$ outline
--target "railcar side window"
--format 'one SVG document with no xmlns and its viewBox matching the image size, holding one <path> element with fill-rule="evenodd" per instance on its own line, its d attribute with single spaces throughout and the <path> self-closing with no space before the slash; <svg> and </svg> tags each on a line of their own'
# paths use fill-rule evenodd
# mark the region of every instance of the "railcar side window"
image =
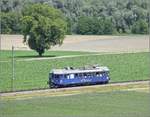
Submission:
<svg viewBox="0 0 150 117">
<path fill-rule="evenodd" d="M 100 77 L 102 77 L 102 74 L 100 72 Z"/>
<path fill-rule="evenodd" d="M 70 74 L 70 79 L 74 79 L 74 74 Z"/>
<path fill-rule="evenodd" d="M 75 75 L 75 79 L 76 78 L 80 75 L 76 73 Z"/>
<path fill-rule="evenodd" d="M 94 71 L 92 74 L 91 72 L 91 77 L 95 77 L 96 75 L 96 73 Z"/>
<path fill-rule="evenodd" d="M 93 76 L 93 74 L 91 73 L 87 73 L 88 78 L 89 77 Z"/>
<path fill-rule="evenodd" d="M 65 78 L 70 79 L 70 78 L 69 74 L 65 74 Z"/>
<path fill-rule="evenodd" d="M 96 72 L 92 73 L 92 76 L 95 77 L 96 77 Z"/>
<path fill-rule="evenodd" d="M 55 78 L 59 78 L 61 76 L 56 74 L 54 76 Z"/>
<path fill-rule="evenodd" d="M 68 78 L 68 76 L 70 75 L 66 74 L 65 73 L 64 78 Z"/>
<path fill-rule="evenodd" d="M 83 74 L 86 79 L 87 77 L 87 73 L 85 73 Z"/>
<path fill-rule="evenodd" d="M 81 73 L 77 74 L 80 76 L 78 77 L 83 77 L 83 74 Z"/>
<path fill-rule="evenodd" d="M 98 77 L 99 76 L 99 72 L 96 72 L 96 76 Z"/>
</svg>

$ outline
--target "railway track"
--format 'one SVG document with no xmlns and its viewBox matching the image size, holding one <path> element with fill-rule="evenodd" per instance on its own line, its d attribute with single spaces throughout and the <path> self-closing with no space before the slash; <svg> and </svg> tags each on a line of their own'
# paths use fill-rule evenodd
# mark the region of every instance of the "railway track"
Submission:
<svg viewBox="0 0 150 117">
<path fill-rule="evenodd" d="M 89 86 L 71 87 L 64 88 L 52 89 L 44 89 L 28 91 L 9 92 L 7 93 L 0 93 L 0 99 L 2 100 L 6 100 L 21 99 L 28 99 L 38 97 L 47 97 L 60 96 L 64 96 L 80 94 L 85 93 L 100 92 L 104 92 L 121 91 L 133 91 L 146 89 L 149 92 L 150 81 L 148 80 L 140 81 L 142 80 L 138 81 L 119 82 L 115 82 L 103 85 L 93 85 Z"/>
</svg>

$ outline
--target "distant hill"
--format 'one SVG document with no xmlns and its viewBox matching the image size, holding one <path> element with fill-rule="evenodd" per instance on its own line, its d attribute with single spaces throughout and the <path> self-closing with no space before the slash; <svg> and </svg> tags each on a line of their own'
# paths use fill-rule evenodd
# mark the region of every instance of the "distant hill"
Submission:
<svg viewBox="0 0 150 117">
<path fill-rule="evenodd" d="M 66 18 L 66 19 L 68 23 L 68 34 L 76 33 L 81 34 L 106 34 L 127 33 L 144 34 L 148 33 L 148 5 L 147 0 L 2 0 L 2 14 L 1 12 L 2 20 L 2 32 L 5 33 L 20 33 L 20 23 L 18 19 L 20 19 L 21 15 L 21 11 L 26 5 L 36 3 L 47 4 L 61 10 Z M 9 18 L 17 18 L 15 19 L 10 19 L 12 20 L 8 22 Z M 14 23 L 18 25 L 14 27 Z"/>
</svg>

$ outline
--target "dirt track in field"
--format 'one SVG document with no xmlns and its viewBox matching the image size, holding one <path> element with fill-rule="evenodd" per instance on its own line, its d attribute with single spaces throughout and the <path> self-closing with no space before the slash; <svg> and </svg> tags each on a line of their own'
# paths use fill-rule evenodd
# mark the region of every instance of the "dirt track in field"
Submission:
<svg viewBox="0 0 150 117">
<path fill-rule="evenodd" d="M 141 52 L 145 51 L 144 52 L 149 50 L 149 40 L 147 35 L 140 35 L 134 36 L 136 35 L 128 36 L 88 36 L 75 35 L 71 36 L 66 36 L 66 37 L 62 46 L 56 46 L 51 49 L 52 50 L 78 51 L 98 52 Z M 26 44 L 23 44 L 23 36 L 21 35 L 2 35 L 2 41 L 1 48 L 4 50 L 11 50 L 12 45 L 14 45 L 16 50 L 30 50 Z"/>
<path fill-rule="evenodd" d="M 96 93 L 104 92 L 121 91 L 131 91 L 142 92 L 149 93 L 149 81 L 137 81 L 135 82 L 130 82 L 118 83 L 102 85 L 85 86 L 79 87 L 62 88 L 58 89 L 48 89 L 42 90 L 28 91 L 18 92 L 8 93 L 4 93 L 0 94 L 0 98 L 3 100 L 22 100 L 34 98 L 41 97 L 46 97 L 63 96 L 67 96 L 80 94 L 89 93 L 98 92 Z"/>
</svg>

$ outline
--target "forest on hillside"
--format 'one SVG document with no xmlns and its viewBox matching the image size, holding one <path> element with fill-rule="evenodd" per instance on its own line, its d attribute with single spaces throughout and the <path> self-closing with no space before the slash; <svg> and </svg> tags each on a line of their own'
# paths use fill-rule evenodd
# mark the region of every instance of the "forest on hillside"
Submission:
<svg viewBox="0 0 150 117">
<path fill-rule="evenodd" d="M 57 9 L 61 10 L 64 16 L 67 23 L 67 34 L 80 34 L 84 35 L 86 34 L 91 35 L 96 34 L 94 35 L 113 34 L 147 34 L 148 32 L 149 20 L 148 5 L 147 0 L 2 0 L 1 3 L 1 11 L 0 15 L 1 19 L 1 32 L 7 34 L 21 34 L 21 27 L 22 9 L 30 4 L 40 3 L 41 4 L 46 4 Z"/>
</svg>

